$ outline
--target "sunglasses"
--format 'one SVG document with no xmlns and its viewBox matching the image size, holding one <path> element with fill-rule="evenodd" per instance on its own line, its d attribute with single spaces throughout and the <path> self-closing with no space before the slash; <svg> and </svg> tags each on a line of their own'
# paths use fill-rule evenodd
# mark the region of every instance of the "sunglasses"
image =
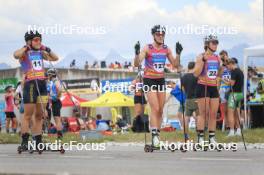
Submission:
<svg viewBox="0 0 264 175">
<path fill-rule="evenodd" d="M 37 37 L 37 38 L 32 39 L 32 41 L 37 42 L 41 42 L 41 39 Z"/>
<path fill-rule="evenodd" d="M 157 32 L 154 34 L 159 37 L 161 36 L 164 37 L 165 35 L 165 33 Z"/>
</svg>

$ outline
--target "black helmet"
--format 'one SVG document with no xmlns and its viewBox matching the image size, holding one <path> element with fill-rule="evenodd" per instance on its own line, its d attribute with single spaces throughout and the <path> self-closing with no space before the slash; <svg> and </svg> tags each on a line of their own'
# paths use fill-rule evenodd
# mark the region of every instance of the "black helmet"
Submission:
<svg viewBox="0 0 264 175">
<path fill-rule="evenodd" d="M 152 35 L 157 32 L 164 33 L 165 35 L 166 31 L 166 28 L 164 26 L 158 25 L 157 25 L 153 26 L 153 28 L 151 29 L 151 33 Z"/>
<path fill-rule="evenodd" d="M 33 34 L 34 36 L 33 31 L 29 30 L 31 31 L 27 31 L 24 36 L 24 38 L 26 42 L 33 39 Z"/>
<path fill-rule="evenodd" d="M 42 36 L 37 30 L 33 32 L 33 38 L 38 37 L 41 39 L 42 39 Z"/>
<path fill-rule="evenodd" d="M 56 70 L 52 68 L 47 71 L 48 76 L 56 76 Z"/>
<path fill-rule="evenodd" d="M 209 34 L 211 35 L 206 36 L 204 39 L 204 45 L 208 45 L 210 43 L 208 42 L 217 41 L 215 42 L 219 43 L 217 36 L 215 35 Z"/>
<path fill-rule="evenodd" d="M 233 60 L 235 64 L 238 64 L 238 59 L 234 57 L 230 58 Z"/>
</svg>

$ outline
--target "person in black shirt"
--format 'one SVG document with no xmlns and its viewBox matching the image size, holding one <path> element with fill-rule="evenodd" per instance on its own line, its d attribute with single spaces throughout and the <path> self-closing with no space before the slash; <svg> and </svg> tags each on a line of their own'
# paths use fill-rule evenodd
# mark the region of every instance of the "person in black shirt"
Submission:
<svg viewBox="0 0 264 175">
<path fill-rule="evenodd" d="M 190 118 L 193 115 L 194 111 L 196 116 L 199 115 L 198 106 L 196 101 L 195 90 L 197 83 L 197 76 L 196 78 L 193 74 L 193 70 L 195 66 L 195 62 L 189 62 L 188 67 L 188 72 L 181 78 L 181 82 L 183 87 L 183 89 L 186 95 L 185 108 L 185 117 L 186 115 L 185 122 L 185 127 L 187 132 L 186 133 L 188 133 L 188 127 L 189 122 Z M 186 134 L 185 138 L 189 140 L 189 136 Z"/>
<path fill-rule="evenodd" d="M 230 129 L 228 136 L 228 137 L 237 135 L 240 136 L 241 134 L 241 130 L 240 128 L 238 118 L 239 120 L 238 112 L 236 112 L 237 109 L 240 105 L 240 103 L 243 98 L 243 91 L 244 75 L 242 71 L 237 66 L 234 59 L 229 59 L 227 64 L 227 68 L 231 71 L 231 80 L 227 80 L 231 87 L 231 94 L 229 95 L 228 102 L 228 121 Z M 235 133 L 235 128 L 237 129 Z"/>
</svg>

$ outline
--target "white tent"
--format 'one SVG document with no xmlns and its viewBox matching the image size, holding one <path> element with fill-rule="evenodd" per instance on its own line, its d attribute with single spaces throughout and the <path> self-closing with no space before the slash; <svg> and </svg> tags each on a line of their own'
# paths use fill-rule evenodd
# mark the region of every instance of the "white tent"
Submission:
<svg viewBox="0 0 264 175">
<path fill-rule="evenodd" d="M 256 46 L 255 46 L 247 48 L 244 49 L 244 76 L 245 74 L 244 83 L 244 92 L 247 92 L 247 74 L 248 76 L 247 69 L 247 62 L 250 56 L 251 57 L 264 57 L 264 45 L 258 45 Z M 246 93 L 244 93 L 244 99 L 245 109 L 247 109 L 247 106 Z M 246 116 L 245 117 L 247 118 L 247 113 L 245 113 Z M 247 127 L 248 125 L 250 123 L 247 123 Z"/>
</svg>

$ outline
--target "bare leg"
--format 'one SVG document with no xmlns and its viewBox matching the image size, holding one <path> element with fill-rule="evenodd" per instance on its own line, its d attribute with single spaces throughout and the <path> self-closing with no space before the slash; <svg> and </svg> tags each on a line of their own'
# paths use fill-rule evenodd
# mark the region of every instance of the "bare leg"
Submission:
<svg viewBox="0 0 264 175">
<path fill-rule="evenodd" d="M 165 104 L 166 94 L 165 92 L 159 92 L 157 93 L 158 97 L 159 101 L 158 99 L 159 105 L 159 114 L 158 123 L 160 129 L 162 123 L 163 109 Z"/>
<path fill-rule="evenodd" d="M 32 116 L 34 112 L 35 104 L 25 104 L 24 107 L 24 115 L 21 120 L 21 132 L 22 134 L 27 133 L 29 133 L 29 125 L 31 121 Z"/>
<path fill-rule="evenodd" d="M 35 117 L 34 120 L 35 120 L 34 124 L 32 128 L 32 133 L 35 135 L 41 135 L 42 133 L 42 127 L 43 119 L 42 119 L 45 115 L 45 111 L 42 111 L 46 109 L 44 108 L 43 110 L 41 105 L 42 104 L 38 103 L 36 105 Z M 46 106 L 44 103 L 43 106 Z"/>
<path fill-rule="evenodd" d="M 217 98 L 214 98 L 210 99 L 210 106 L 209 113 L 210 111 L 209 118 L 208 127 L 209 131 L 215 131 L 216 129 L 216 118 L 219 106 L 219 99 Z"/>
<path fill-rule="evenodd" d="M 160 113 L 159 110 L 160 112 L 159 105 L 159 100 L 157 94 L 157 92 L 149 91 L 151 92 L 147 92 L 147 96 L 149 104 L 151 109 L 150 118 L 150 126 L 151 128 L 155 128 L 159 129 L 160 128 L 159 123 L 160 119 L 159 118 Z"/>
<path fill-rule="evenodd" d="M 197 99 L 199 111 L 200 116 L 199 114 L 197 117 L 197 130 L 204 130 L 205 126 L 205 124 L 207 117 L 209 113 L 209 106 L 210 98 L 201 98 Z"/>
</svg>

